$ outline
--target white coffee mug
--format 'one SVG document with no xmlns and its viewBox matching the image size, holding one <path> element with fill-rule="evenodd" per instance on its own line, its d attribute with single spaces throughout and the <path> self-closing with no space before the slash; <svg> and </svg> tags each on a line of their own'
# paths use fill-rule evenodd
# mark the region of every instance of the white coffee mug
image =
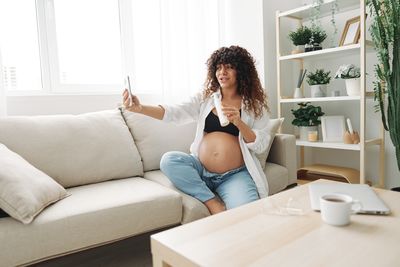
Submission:
<svg viewBox="0 0 400 267">
<path fill-rule="evenodd" d="M 350 223 L 350 215 L 358 212 L 362 209 L 362 205 L 360 201 L 354 200 L 351 196 L 343 194 L 337 193 L 334 193 L 325 195 L 320 198 L 320 207 L 322 220 L 328 224 L 336 226 L 342 226 L 346 225 Z"/>
</svg>

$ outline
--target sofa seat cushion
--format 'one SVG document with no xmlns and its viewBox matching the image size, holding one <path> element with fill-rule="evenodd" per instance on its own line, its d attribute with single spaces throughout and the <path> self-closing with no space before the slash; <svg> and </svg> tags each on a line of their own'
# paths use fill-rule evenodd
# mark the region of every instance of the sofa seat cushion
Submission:
<svg viewBox="0 0 400 267">
<path fill-rule="evenodd" d="M 269 187 L 269 195 L 271 195 L 279 192 L 286 188 L 288 185 L 288 169 L 280 165 L 274 163 L 268 162 L 267 162 L 265 167 L 264 172 L 267 178 Z"/>
<path fill-rule="evenodd" d="M 78 115 L 25 116 L 16 116 L 0 118 L 0 143 L 4 144 L 11 150 L 20 155 L 31 164 L 51 177 L 63 186 L 68 187 L 99 182 L 113 179 L 124 178 L 143 175 L 143 167 L 140 156 L 119 109 L 115 109 Z"/>
<path fill-rule="evenodd" d="M 179 193 L 146 179 L 137 177 L 110 181 L 67 189 L 72 195 L 44 209 L 28 227 L 11 218 L 0 218 L 0 244 L 4 244 L 0 252 L 1 265 L 8 266 L 14 266 L 53 256 L 72 252 L 111 241 L 125 238 L 149 231 L 180 223 L 182 215 L 182 199 Z"/>
<path fill-rule="evenodd" d="M 204 205 L 198 200 L 184 193 L 176 188 L 168 178 L 159 170 L 156 171 L 152 171 L 146 172 L 145 171 L 144 178 L 155 182 L 172 189 L 178 192 L 182 195 L 183 207 L 183 211 L 181 224 L 185 224 L 210 215 L 208 210 L 205 205 Z"/>
</svg>

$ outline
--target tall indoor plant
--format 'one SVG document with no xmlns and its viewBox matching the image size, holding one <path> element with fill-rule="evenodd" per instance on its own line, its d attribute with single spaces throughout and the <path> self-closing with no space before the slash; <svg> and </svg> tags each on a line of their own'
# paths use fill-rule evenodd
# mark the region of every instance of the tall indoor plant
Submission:
<svg viewBox="0 0 400 267">
<path fill-rule="evenodd" d="M 400 172 L 400 22 L 400 0 L 368 0 L 367 3 L 371 10 L 372 18 L 372 22 L 369 28 L 377 53 L 379 64 L 375 65 L 375 75 L 377 79 L 374 83 L 374 88 L 375 98 L 378 102 L 377 106 L 381 113 L 381 117 L 385 130 L 389 131 L 390 137 L 395 148 L 398 168 Z M 387 94 L 387 102 L 384 101 Z"/>
</svg>

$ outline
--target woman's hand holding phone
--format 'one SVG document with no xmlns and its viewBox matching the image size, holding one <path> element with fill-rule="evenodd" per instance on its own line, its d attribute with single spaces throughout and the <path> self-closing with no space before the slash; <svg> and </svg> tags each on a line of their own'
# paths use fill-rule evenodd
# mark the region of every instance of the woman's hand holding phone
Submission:
<svg viewBox="0 0 400 267">
<path fill-rule="evenodd" d="M 126 87 L 123 93 L 123 104 L 125 108 L 126 109 L 133 112 L 139 112 L 142 110 L 142 106 L 137 96 L 133 95 L 132 92 L 130 84 L 129 76 L 128 75 L 126 83 L 127 81 Z"/>
</svg>

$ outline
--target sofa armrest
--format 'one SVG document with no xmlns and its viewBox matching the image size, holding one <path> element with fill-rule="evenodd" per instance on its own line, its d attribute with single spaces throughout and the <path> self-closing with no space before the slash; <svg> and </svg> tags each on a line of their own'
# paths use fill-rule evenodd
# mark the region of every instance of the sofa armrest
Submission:
<svg viewBox="0 0 400 267">
<path fill-rule="evenodd" d="M 297 160 L 296 139 L 294 135 L 286 134 L 277 134 L 275 137 L 269 153 L 267 161 L 273 163 L 278 164 L 287 168 L 288 170 L 288 185 L 293 184 L 297 182 L 297 176 L 296 172 L 297 168 Z"/>
</svg>

